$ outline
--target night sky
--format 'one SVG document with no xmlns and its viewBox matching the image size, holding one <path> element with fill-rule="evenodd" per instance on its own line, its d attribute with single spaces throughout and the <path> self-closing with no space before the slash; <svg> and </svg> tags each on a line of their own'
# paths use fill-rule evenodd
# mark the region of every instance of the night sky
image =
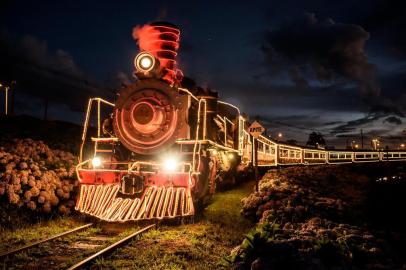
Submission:
<svg viewBox="0 0 406 270">
<path fill-rule="evenodd" d="M 312 131 L 321 132 L 329 145 L 344 146 L 347 139 L 359 139 L 360 129 L 364 131 L 367 140 L 379 136 L 385 145 L 396 146 L 405 141 L 406 105 L 406 5 L 405 1 L 300 1 L 284 0 L 280 1 L 203 1 L 197 4 L 193 1 L 176 2 L 156 1 L 2 1 L 0 5 L 0 82 L 17 81 L 15 113 L 42 116 L 46 96 L 49 103 L 49 117 L 79 123 L 83 121 L 88 96 L 99 96 L 112 100 L 117 87 L 132 81 L 133 60 L 139 49 L 132 35 L 133 27 L 157 20 L 169 21 L 179 26 L 182 32 L 181 48 L 178 57 L 179 65 L 184 74 L 196 80 L 198 84 L 218 91 L 221 99 L 234 103 L 253 118 L 258 115 L 272 136 L 282 131 L 285 139 L 295 139 L 304 144 Z"/>
</svg>

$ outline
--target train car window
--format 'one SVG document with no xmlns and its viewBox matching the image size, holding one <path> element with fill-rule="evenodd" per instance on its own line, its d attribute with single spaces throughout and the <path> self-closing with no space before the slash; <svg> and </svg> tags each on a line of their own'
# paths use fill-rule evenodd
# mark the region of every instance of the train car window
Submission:
<svg viewBox="0 0 406 270">
<path fill-rule="evenodd" d="M 296 151 L 295 154 L 296 154 L 296 158 L 300 158 L 301 154 L 300 152 Z"/>
<path fill-rule="evenodd" d="M 346 157 L 346 155 L 344 154 L 339 154 L 339 158 L 341 159 L 345 159 Z"/>
<path fill-rule="evenodd" d="M 337 159 L 338 157 L 338 155 L 336 154 L 330 154 L 330 158 L 333 159 Z"/>
<path fill-rule="evenodd" d="M 399 155 L 402 157 L 406 157 L 406 153 L 403 153 Z"/>
<path fill-rule="evenodd" d="M 289 156 L 289 154 L 288 150 L 281 150 L 281 157 L 285 157 L 285 158 Z"/>
<path fill-rule="evenodd" d="M 319 158 L 319 153 L 314 153 L 314 158 Z"/>
<path fill-rule="evenodd" d="M 263 152 L 263 143 L 259 141 L 257 141 L 258 145 L 257 148 L 258 146 L 258 152 Z"/>
<path fill-rule="evenodd" d="M 351 154 L 347 154 L 344 156 L 348 159 L 351 159 L 352 157 L 352 155 Z"/>
<path fill-rule="evenodd" d="M 273 147 L 271 147 L 271 154 L 274 155 L 275 155 L 275 148 Z"/>
<path fill-rule="evenodd" d="M 312 153 L 305 153 L 305 158 L 312 158 Z"/>
<path fill-rule="evenodd" d="M 378 156 L 378 154 L 373 154 L 373 158 L 377 158 Z"/>
<path fill-rule="evenodd" d="M 290 158 L 294 158 L 295 157 L 295 153 L 293 151 L 289 151 L 289 156 Z"/>
<path fill-rule="evenodd" d="M 356 154 L 355 157 L 358 158 L 362 158 L 365 156 L 362 154 Z"/>
<path fill-rule="evenodd" d="M 399 154 L 392 154 L 392 157 L 399 157 Z"/>
<path fill-rule="evenodd" d="M 320 153 L 320 158 L 325 159 L 326 156 L 323 152 L 321 155 Z"/>
<path fill-rule="evenodd" d="M 372 157 L 371 154 L 367 154 L 366 157 L 367 158 L 371 158 Z"/>
</svg>

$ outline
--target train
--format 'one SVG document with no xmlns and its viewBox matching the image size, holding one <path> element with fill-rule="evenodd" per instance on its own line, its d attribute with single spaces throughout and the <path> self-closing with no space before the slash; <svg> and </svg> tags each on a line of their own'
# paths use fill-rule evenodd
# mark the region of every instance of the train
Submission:
<svg viewBox="0 0 406 270">
<path fill-rule="evenodd" d="M 138 33 L 137 38 L 140 51 L 134 59 L 134 75 L 136 81 L 119 89 L 114 103 L 100 98 L 91 98 L 88 103 L 84 125 L 78 165 L 76 169 L 80 185 L 80 189 L 75 209 L 80 212 L 105 221 L 117 222 L 170 219 L 192 217 L 196 214 L 197 205 L 216 192 L 216 188 L 221 181 L 235 177 L 235 173 L 250 169 L 254 163 L 261 167 L 391 161 L 406 160 L 406 151 L 391 150 L 375 151 L 329 150 L 296 146 L 279 142 L 262 135 L 255 139 L 248 131 L 249 123 L 248 116 L 241 113 L 238 107 L 220 100 L 217 92 L 202 88 L 188 80 L 178 68 L 176 59 L 180 41 L 180 30 L 176 25 L 165 22 L 154 22 L 137 29 Z M 257 155 L 254 154 L 254 140 L 257 140 Z M 95 128 L 91 128 L 93 122 Z"/>
</svg>

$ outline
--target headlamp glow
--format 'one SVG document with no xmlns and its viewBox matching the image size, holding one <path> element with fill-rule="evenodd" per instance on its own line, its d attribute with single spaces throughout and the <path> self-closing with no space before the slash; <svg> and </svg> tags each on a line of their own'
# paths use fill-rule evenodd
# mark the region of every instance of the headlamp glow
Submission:
<svg viewBox="0 0 406 270">
<path fill-rule="evenodd" d="M 138 71 L 144 72 L 148 72 L 152 70 L 154 67 L 156 62 L 154 56 L 149 53 L 145 52 L 140 52 L 136 57 L 134 63 L 137 70 Z"/>
<path fill-rule="evenodd" d="M 101 160 L 99 157 L 94 157 L 92 160 L 92 166 L 95 168 L 101 166 L 102 161 Z"/>
<path fill-rule="evenodd" d="M 169 157 L 165 159 L 163 165 L 164 170 L 167 171 L 172 172 L 176 170 L 178 166 L 178 162 L 176 158 L 173 157 Z"/>
<path fill-rule="evenodd" d="M 144 69 L 148 69 L 152 66 L 152 62 L 151 58 L 147 57 L 149 56 L 144 56 L 146 57 L 141 58 L 140 62 L 140 66 Z"/>
</svg>

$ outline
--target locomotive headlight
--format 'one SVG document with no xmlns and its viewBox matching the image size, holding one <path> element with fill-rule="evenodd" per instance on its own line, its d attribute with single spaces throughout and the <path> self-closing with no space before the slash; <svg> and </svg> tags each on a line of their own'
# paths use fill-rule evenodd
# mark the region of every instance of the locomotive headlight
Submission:
<svg viewBox="0 0 406 270">
<path fill-rule="evenodd" d="M 174 157 L 167 157 L 164 161 L 164 170 L 167 171 L 171 172 L 176 170 L 178 166 L 178 162 L 176 158 Z"/>
<path fill-rule="evenodd" d="M 144 69 L 148 69 L 152 66 L 152 62 L 151 58 L 150 58 L 146 56 L 147 57 L 143 57 L 140 61 L 140 66 Z"/>
<path fill-rule="evenodd" d="M 95 168 L 100 167 L 102 162 L 100 158 L 98 157 L 94 157 L 92 160 L 92 166 Z"/>
<path fill-rule="evenodd" d="M 134 63 L 137 70 L 138 71 L 143 72 L 147 72 L 151 71 L 154 67 L 156 62 L 154 56 L 149 53 L 145 52 L 140 52 L 136 57 Z"/>
</svg>

